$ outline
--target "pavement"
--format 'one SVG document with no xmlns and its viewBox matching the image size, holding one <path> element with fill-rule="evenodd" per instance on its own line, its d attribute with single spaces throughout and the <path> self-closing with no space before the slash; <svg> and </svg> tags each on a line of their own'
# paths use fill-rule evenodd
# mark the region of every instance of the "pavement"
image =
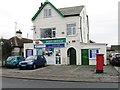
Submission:
<svg viewBox="0 0 120 90">
<path fill-rule="evenodd" d="M 72 65 L 58 65 L 54 66 L 49 66 L 40 68 L 33 70 L 24 70 L 14 69 L 2 68 L 2 71 L 0 75 L 3 77 L 18 78 L 30 79 L 43 80 L 53 80 L 57 81 L 55 80 L 62 81 L 73 81 L 77 82 L 75 81 L 86 82 L 119 82 L 119 80 L 118 80 L 120 72 L 114 68 L 114 67 L 110 65 L 104 66 L 104 72 L 99 74 L 97 73 L 96 72 L 96 66 L 88 66 L 80 65 L 82 66 Z"/>
</svg>

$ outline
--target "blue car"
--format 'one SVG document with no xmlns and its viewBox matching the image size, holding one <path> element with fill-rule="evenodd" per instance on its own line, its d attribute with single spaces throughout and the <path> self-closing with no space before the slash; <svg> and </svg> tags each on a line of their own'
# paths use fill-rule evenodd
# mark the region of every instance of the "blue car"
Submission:
<svg viewBox="0 0 120 90">
<path fill-rule="evenodd" d="M 8 67 L 14 68 L 19 66 L 19 62 L 23 61 L 25 59 L 21 56 L 10 56 L 6 59 L 8 60 L 5 60 L 5 66 Z"/>
<path fill-rule="evenodd" d="M 21 61 L 19 64 L 19 69 L 35 69 L 39 67 L 46 66 L 47 64 L 45 57 L 42 55 L 33 55 L 35 56 L 30 56 L 25 59 L 25 61 Z"/>
</svg>

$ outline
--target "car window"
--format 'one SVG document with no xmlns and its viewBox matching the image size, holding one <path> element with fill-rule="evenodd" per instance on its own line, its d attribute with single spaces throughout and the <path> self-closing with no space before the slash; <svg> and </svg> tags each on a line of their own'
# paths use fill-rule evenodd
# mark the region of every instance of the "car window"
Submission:
<svg viewBox="0 0 120 90">
<path fill-rule="evenodd" d="M 40 58 L 44 59 L 43 55 L 42 57 L 41 55 Z"/>
<path fill-rule="evenodd" d="M 39 60 L 43 60 L 44 58 L 44 56 L 40 55 L 38 56 Z"/>
<path fill-rule="evenodd" d="M 10 60 L 15 60 L 15 58 L 13 57 L 9 57 L 7 58 L 8 62 Z"/>
<path fill-rule="evenodd" d="M 116 58 L 120 58 L 120 54 L 116 54 Z"/>
<path fill-rule="evenodd" d="M 25 59 L 27 60 L 33 60 L 37 59 L 37 56 L 30 56 Z"/>
</svg>

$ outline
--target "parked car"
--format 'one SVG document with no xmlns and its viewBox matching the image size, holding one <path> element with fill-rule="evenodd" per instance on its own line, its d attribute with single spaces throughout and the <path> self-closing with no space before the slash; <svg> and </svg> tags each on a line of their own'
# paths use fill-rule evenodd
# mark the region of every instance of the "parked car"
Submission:
<svg viewBox="0 0 120 90">
<path fill-rule="evenodd" d="M 110 60 L 109 60 L 111 65 L 114 66 L 120 66 L 120 53 L 112 53 L 110 56 Z"/>
<path fill-rule="evenodd" d="M 8 67 L 18 67 L 19 66 L 19 62 L 23 61 L 25 59 L 21 56 L 10 56 L 6 59 L 8 60 L 5 60 L 5 66 Z"/>
<path fill-rule="evenodd" d="M 47 64 L 45 57 L 42 55 L 33 55 L 35 56 L 30 56 L 25 59 L 25 61 L 21 61 L 19 64 L 19 69 L 21 69 L 26 68 L 24 69 L 28 68 L 35 69 L 42 66 L 46 66 Z"/>
</svg>

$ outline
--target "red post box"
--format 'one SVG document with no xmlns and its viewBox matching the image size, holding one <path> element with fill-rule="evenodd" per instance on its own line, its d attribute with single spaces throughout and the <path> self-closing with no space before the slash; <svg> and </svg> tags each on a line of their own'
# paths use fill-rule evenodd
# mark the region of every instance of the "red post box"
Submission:
<svg viewBox="0 0 120 90">
<path fill-rule="evenodd" d="M 104 54 L 96 54 L 96 73 L 103 73 L 103 69 L 104 61 Z"/>
</svg>

